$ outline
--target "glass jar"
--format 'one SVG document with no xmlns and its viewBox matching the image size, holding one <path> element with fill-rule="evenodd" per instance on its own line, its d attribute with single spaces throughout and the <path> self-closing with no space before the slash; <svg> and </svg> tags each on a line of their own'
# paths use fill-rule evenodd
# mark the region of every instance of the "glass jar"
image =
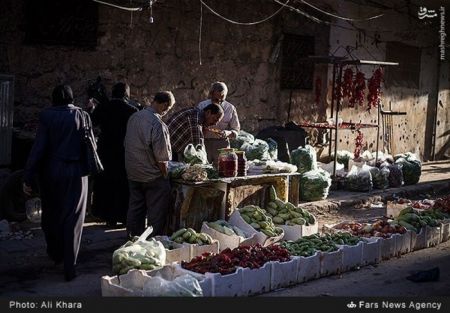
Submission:
<svg viewBox="0 0 450 313">
<path fill-rule="evenodd" d="M 236 153 L 235 153 L 233 148 L 225 148 L 221 149 L 218 149 L 219 153 L 218 160 L 218 168 L 219 176 L 222 177 L 235 177 L 237 176 L 238 168 L 238 158 Z"/>
<path fill-rule="evenodd" d="M 236 155 L 237 153 L 238 163 L 238 176 L 247 176 L 247 168 L 248 170 L 247 163 L 247 159 L 245 153 L 245 151 L 235 151 Z"/>
</svg>

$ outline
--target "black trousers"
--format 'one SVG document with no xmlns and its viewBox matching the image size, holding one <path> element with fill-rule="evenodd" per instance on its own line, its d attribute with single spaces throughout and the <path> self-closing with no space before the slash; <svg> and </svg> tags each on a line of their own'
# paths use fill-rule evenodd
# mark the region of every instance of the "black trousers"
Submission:
<svg viewBox="0 0 450 313">
<path fill-rule="evenodd" d="M 160 235 L 164 234 L 166 222 L 170 206 L 170 200 L 171 190 L 169 180 L 160 176 L 158 179 L 143 183 L 144 182 L 129 181 L 130 198 L 129 203 L 129 207 L 127 215 L 127 232 L 129 236 L 140 236 L 144 231 L 146 227 L 152 226 L 153 230 L 152 235 Z M 144 224 L 147 219 L 147 225 Z"/>
</svg>

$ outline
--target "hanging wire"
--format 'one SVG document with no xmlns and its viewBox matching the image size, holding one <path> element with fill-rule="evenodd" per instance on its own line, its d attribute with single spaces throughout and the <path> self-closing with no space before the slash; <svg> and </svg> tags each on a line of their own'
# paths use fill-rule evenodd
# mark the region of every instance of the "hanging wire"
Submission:
<svg viewBox="0 0 450 313">
<path fill-rule="evenodd" d="M 129 26 L 131 30 L 133 27 L 133 11 L 131 11 L 130 14 L 130 24 Z M 130 5 L 132 4 L 132 0 L 130 0 Z"/>
<path fill-rule="evenodd" d="M 98 0 L 92 0 L 95 2 L 106 5 L 110 6 L 124 10 L 131 11 L 131 12 L 136 11 L 142 11 L 142 7 L 139 7 L 133 8 L 121 6 L 106 2 Z"/>
<path fill-rule="evenodd" d="M 277 0 L 274 0 L 275 3 L 282 5 L 282 7 L 285 7 L 291 10 L 291 11 L 295 11 L 296 13 L 300 14 L 313 21 L 317 23 L 325 24 L 327 25 L 331 25 L 331 23 L 327 21 L 324 21 L 311 15 L 310 15 L 303 11 L 288 4 L 289 1 L 285 3 L 281 2 Z"/>
<path fill-rule="evenodd" d="M 359 19 L 350 18 L 344 17 L 331 13 L 330 13 L 315 6 L 303 0 L 297 0 L 306 5 L 326 15 L 327 15 L 340 19 L 348 21 L 367 21 L 378 18 L 384 16 L 384 12 L 383 14 L 379 14 L 371 17 Z"/>
<path fill-rule="evenodd" d="M 201 45 L 202 37 L 202 29 L 203 11 L 203 6 L 201 3 L 200 8 L 200 16 L 199 33 L 199 42 L 198 46 L 199 52 L 199 64 L 202 65 Z"/>
<path fill-rule="evenodd" d="M 220 18 L 224 20 L 233 24 L 247 26 L 256 25 L 265 22 L 270 19 L 276 15 L 284 9 L 284 6 L 279 9 L 274 13 L 266 18 L 263 19 L 259 21 L 253 22 L 238 22 L 227 18 L 215 11 L 210 7 L 202 0 L 200 0 L 201 4 L 205 6 L 207 8 L 214 14 Z M 281 3 L 284 5 L 288 4 L 290 1 L 291 0 L 287 0 L 286 3 Z"/>
</svg>

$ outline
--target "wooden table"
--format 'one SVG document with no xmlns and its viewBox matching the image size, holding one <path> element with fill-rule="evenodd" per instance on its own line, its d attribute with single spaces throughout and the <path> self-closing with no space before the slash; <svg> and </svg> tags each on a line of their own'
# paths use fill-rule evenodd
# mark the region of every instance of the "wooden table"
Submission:
<svg viewBox="0 0 450 313">
<path fill-rule="evenodd" d="M 259 206 L 265 208 L 269 200 L 268 188 L 273 184 L 279 198 L 284 201 L 289 201 L 296 205 L 299 203 L 299 182 L 300 174 L 296 173 L 280 173 L 276 174 L 251 175 L 239 177 L 213 179 L 200 182 L 193 182 L 181 180 L 173 180 L 172 183 L 174 199 L 174 204 L 173 209 L 170 215 L 169 228 L 169 232 L 174 231 L 182 227 L 191 227 L 199 231 L 203 221 L 214 221 L 218 219 L 228 219 L 235 208 L 250 204 L 254 204 Z"/>
</svg>

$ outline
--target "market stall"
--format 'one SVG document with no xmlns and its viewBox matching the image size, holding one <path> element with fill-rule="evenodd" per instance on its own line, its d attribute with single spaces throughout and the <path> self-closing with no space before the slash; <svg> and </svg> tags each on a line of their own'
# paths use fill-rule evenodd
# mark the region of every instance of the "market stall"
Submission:
<svg viewBox="0 0 450 313">
<path fill-rule="evenodd" d="M 168 228 L 173 231 L 181 227 L 191 227 L 195 229 L 200 229 L 202 222 L 208 220 L 227 219 L 231 214 L 235 208 L 249 204 L 256 204 L 264 208 L 268 201 L 268 187 L 274 186 L 279 198 L 284 201 L 289 201 L 295 204 L 299 203 L 299 179 L 300 175 L 297 173 L 277 173 L 273 174 L 252 175 L 212 179 L 210 179 L 199 182 L 174 179 L 172 184 L 174 200 L 174 205 L 170 217 Z"/>
</svg>

